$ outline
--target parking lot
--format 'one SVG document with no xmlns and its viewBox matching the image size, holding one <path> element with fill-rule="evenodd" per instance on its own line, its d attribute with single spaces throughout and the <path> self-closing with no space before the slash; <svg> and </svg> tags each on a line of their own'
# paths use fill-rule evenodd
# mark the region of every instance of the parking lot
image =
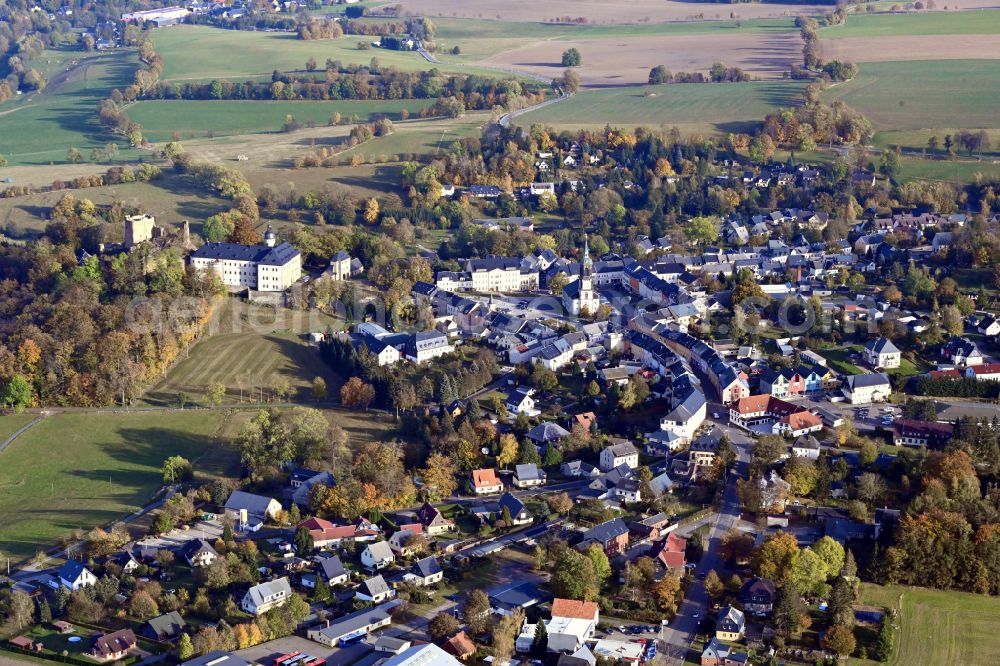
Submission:
<svg viewBox="0 0 1000 666">
<path fill-rule="evenodd" d="M 172 549 L 180 546 L 193 539 L 202 538 L 212 542 L 222 537 L 223 529 L 222 523 L 216 520 L 207 521 L 200 520 L 188 529 L 178 528 L 158 537 L 148 537 L 139 542 L 139 544 L 156 548 L 168 548 Z"/>
</svg>

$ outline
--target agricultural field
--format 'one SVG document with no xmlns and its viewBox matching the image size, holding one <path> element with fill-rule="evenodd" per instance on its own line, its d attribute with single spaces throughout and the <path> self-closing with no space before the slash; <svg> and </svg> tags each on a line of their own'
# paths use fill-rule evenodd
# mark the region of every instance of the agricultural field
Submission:
<svg viewBox="0 0 1000 666">
<path fill-rule="evenodd" d="M 144 402 L 151 405 L 176 405 L 180 394 L 185 394 L 190 402 L 201 402 L 209 385 L 219 381 L 227 387 L 226 403 L 254 402 L 272 397 L 274 388 L 280 380 L 286 381 L 290 389 L 288 401 L 309 400 L 311 383 L 316 376 L 324 377 L 333 396 L 339 388 L 339 380 L 320 359 L 318 350 L 305 344 L 302 336 L 311 331 L 324 331 L 331 325 L 336 331 L 342 328 L 343 322 L 314 311 L 291 311 L 247 304 L 234 298 L 229 300 L 219 311 L 213 321 L 211 333 L 195 345 L 167 374 L 163 380 L 153 386 L 144 397 Z"/>
<path fill-rule="evenodd" d="M 674 0 L 632 0 L 626 3 L 606 2 L 599 0 L 549 0 L 542 5 L 534 0 L 511 0 L 500 4 L 482 0 L 402 0 L 403 12 L 434 17 L 455 18 L 497 19 L 522 22 L 557 22 L 561 17 L 584 18 L 587 24 L 605 25 L 610 24 L 641 24 L 655 22 L 675 22 L 679 21 L 792 17 L 802 14 L 818 14 L 829 10 L 829 5 L 786 5 L 778 3 L 749 3 L 721 5 L 683 2 Z"/>
<path fill-rule="evenodd" d="M 220 100 L 153 100 L 139 102 L 129 107 L 129 116 L 141 125 L 146 138 L 154 142 L 170 141 L 176 132 L 182 140 L 195 137 L 240 135 L 255 133 L 280 133 L 287 116 L 291 115 L 303 126 L 313 125 L 322 126 L 327 125 L 332 115 L 338 112 L 344 120 L 355 117 L 364 122 L 376 115 L 387 116 L 395 122 L 401 119 L 400 112 L 405 110 L 414 115 L 434 103 L 429 100 L 380 100 L 302 101 Z"/>
<path fill-rule="evenodd" d="M 405 71 L 424 71 L 433 67 L 416 52 L 404 52 L 380 49 L 358 50 L 357 44 L 366 38 L 356 35 L 327 40 L 299 40 L 294 33 L 227 30 L 204 26 L 175 26 L 154 31 L 153 39 L 156 50 L 163 57 L 165 66 L 163 76 L 164 81 L 205 81 L 215 79 L 238 81 L 249 79 L 270 79 L 273 71 L 305 71 L 305 63 L 312 56 L 322 69 L 328 59 L 339 60 L 346 64 L 369 64 L 374 58 L 384 66 L 392 66 Z M 497 73 L 480 70 L 461 68 L 462 72 L 492 75 Z"/>
<path fill-rule="evenodd" d="M 1000 598 L 954 591 L 944 591 L 896 586 L 883 587 L 864 583 L 862 590 L 862 602 L 868 605 L 891 607 L 900 606 L 899 628 L 895 637 L 895 651 L 888 663 L 892 665 L 923 664 L 957 665 L 962 664 L 991 664 L 1000 662 L 1000 637 L 996 630 L 996 618 L 1000 612 Z"/>
<path fill-rule="evenodd" d="M 850 15 L 844 24 L 821 28 L 818 33 L 821 39 L 826 40 L 866 37 L 876 38 L 905 35 L 921 36 L 926 35 L 961 35 L 994 34 L 1000 32 L 1000 11 L 963 11 L 958 12 L 907 13 L 903 14 L 868 14 Z"/>
<path fill-rule="evenodd" d="M 628 126 L 677 127 L 686 132 L 722 133 L 747 130 L 762 120 L 765 115 L 779 107 L 790 106 L 797 102 L 804 84 L 798 81 L 712 84 L 677 84 L 584 91 L 566 100 L 518 117 L 515 122 L 525 126 L 535 123 L 571 128 L 602 127 L 608 123 L 618 126 Z"/>
<path fill-rule="evenodd" d="M 967 129 L 996 128 L 1000 123 L 996 111 L 1000 106 L 1000 67 L 996 61 L 982 60 L 946 60 L 867 63 L 862 65 L 858 76 L 851 81 L 834 86 L 824 92 L 824 99 L 830 103 L 839 99 L 868 116 L 877 130 L 906 130 L 962 127 Z"/>
<path fill-rule="evenodd" d="M 51 81 L 43 91 L 29 95 L 26 99 L 0 112 L 0 151 L 9 161 L 11 165 L 30 164 L 40 165 L 64 161 L 69 148 L 76 147 L 87 156 L 92 148 L 101 147 L 112 141 L 120 144 L 119 161 L 134 160 L 139 153 L 127 148 L 127 142 L 105 131 L 98 122 L 96 112 L 97 104 L 109 95 L 113 88 L 127 86 L 131 81 L 137 65 L 135 54 L 129 51 L 120 51 L 111 54 L 90 58 L 74 69 Z"/>
<path fill-rule="evenodd" d="M 196 466 L 202 479 L 234 471 L 235 456 L 225 454 L 215 436 L 222 421 L 220 414 L 207 411 L 157 411 L 124 413 L 62 413 L 49 416 L 25 432 L 0 455 L 0 552 L 16 560 L 25 559 L 72 533 L 108 523 L 139 508 L 162 483 L 160 471 L 164 459 L 172 455 L 181 455 L 193 461 L 211 453 Z"/>
<path fill-rule="evenodd" d="M 990 58 L 1000 58 L 1000 37 L 996 34 L 975 34 L 956 39 L 946 48 L 942 48 L 942 39 L 937 36 L 892 35 L 883 37 L 851 37 L 835 40 L 821 41 L 822 54 L 825 60 L 845 60 L 859 63 L 899 61 L 901 57 L 907 57 L 914 61 L 951 60 L 964 60 Z"/>
<path fill-rule="evenodd" d="M 526 72 L 554 79 L 562 73 L 561 54 L 569 47 L 577 48 L 582 56 L 582 62 L 578 69 L 583 86 L 615 86 L 647 83 L 650 68 L 661 64 L 673 72 L 707 71 L 716 62 L 740 67 L 755 77 L 767 79 L 780 79 L 789 66 L 801 58 L 801 41 L 797 33 L 736 31 L 729 34 L 722 31 L 703 34 L 655 35 L 594 39 L 541 40 L 495 54 L 482 62 L 486 65 Z"/>
</svg>

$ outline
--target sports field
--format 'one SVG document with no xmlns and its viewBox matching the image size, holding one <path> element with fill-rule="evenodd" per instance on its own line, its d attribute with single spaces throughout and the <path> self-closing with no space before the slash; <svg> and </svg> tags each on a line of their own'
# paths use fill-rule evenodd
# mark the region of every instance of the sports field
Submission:
<svg viewBox="0 0 1000 666">
<path fill-rule="evenodd" d="M 204 26 L 192 26 L 184 25 L 153 31 L 153 39 L 157 52 L 164 58 L 163 80 L 171 81 L 226 79 L 234 81 L 265 78 L 270 79 L 273 71 L 305 71 L 305 63 L 312 56 L 322 69 L 328 59 L 338 60 L 346 64 L 368 65 L 375 58 L 382 66 L 392 66 L 405 71 L 424 71 L 434 67 L 415 52 L 404 52 L 373 48 L 365 50 L 356 48 L 359 42 L 373 39 L 352 35 L 330 40 L 299 40 L 294 33 L 227 30 Z M 461 68 L 462 72 L 496 75 L 488 71 Z"/>
<path fill-rule="evenodd" d="M 820 39 L 827 40 L 860 37 L 880 37 L 904 35 L 956 35 L 995 34 L 1000 32 L 1000 11 L 992 10 L 981 10 L 977 11 L 889 14 L 850 14 L 845 24 L 821 28 L 819 32 Z"/>
<path fill-rule="evenodd" d="M 840 99 L 861 112 L 871 120 L 876 129 L 897 130 L 951 128 L 994 128 L 1000 126 L 997 110 L 1000 106 L 1000 62 L 987 60 L 945 60 L 866 63 L 861 66 L 859 75 L 851 81 L 831 87 L 823 95 L 828 102 Z"/>
<path fill-rule="evenodd" d="M 97 121 L 96 110 L 98 103 L 109 95 L 113 88 L 123 88 L 131 83 L 137 63 L 134 52 L 122 51 L 89 59 L 71 72 L 64 72 L 41 92 L 32 94 L 12 105 L 4 105 L 0 112 L 0 152 L 13 164 L 45 164 L 64 161 L 68 149 L 75 146 L 87 157 L 91 149 L 113 141 L 120 145 L 119 160 L 135 157 L 137 153 L 128 149 L 126 141 L 105 131 Z"/>
<path fill-rule="evenodd" d="M 746 131 L 775 109 L 796 104 L 804 84 L 799 81 L 716 84 L 678 84 L 584 91 L 566 100 L 518 117 L 516 123 L 526 126 L 536 123 L 570 128 L 614 126 L 677 126 L 683 131 L 718 132 Z"/>
<path fill-rule="evenodd" d="M 0 552 L 17 560 L 29 557 L 78 530 L 85 530 L 121 517 L 142 506 L 162 483 L 160 472 L 163 461 L 171 455 L 181 455 L 193 461 L 209 454 L 195 466 L 202 479 L 233 470 L 233 463 L 238 461 L 213 438 L 222 421 L 220 413 L 187 410 L 97 414 L 65 413 L 49 416 L 27 431 L 0 454 Z"/>
<path fill-rule="evenodd" d="M 340 113 L 343 120 L 356 116 L 361 121 L 366 121 L 374 114 L 385 115 L 397 121 L 403 108 L 416 117 L 421 109 L 433 105 L 433 100 L 409 100 L 286 101 L 174 100 L 143 101 L 129 107 L 129 116 L 141 125 L 147 139 L 154 142 L 169 141 L 176 131 L 182 139 L 209 135 L 222 136 L 281 131 L 287 115 L 291 115 L 302 125 L 326 125 L 334 113 Z"/>
<path fill-rule="evenodd" d="M 900 627 L 895 636 L 895 653 L 888 663 L 894 665 L 934 664 L 941 666 L 951 666 L 1000 663 L 1000 633 L 996 629 L 996 619 L 1000 613 L 1000 598 L 959 592 L 900 587 L 888 587 L 866 584 L 862 588 L 862 604 L 894 608 L 901 599 L 901 614 L 898 621 Z"/>
<path fill-rule="evenodd" d="M 144 399 L 149 405 L 176 405 L 180 393 L 185 393 L 191 401 L 203 401 L 205 392 L 210 384 L 221 381 L 227 388 L 226 403 L 239 403 L 242 394 L 244 402 L 257 402 L 263 390 L 264 400 L 271 399 L 273 388 L 283 379 L 291 387 L 287 400 L 308 400 L 311 383 L 316 376 L 322 376 L 327 382 L 331 395 L 335 395 L 339 385 L 338 380 L 320 358 L 317 350 L 304 344 L 301 336 L 310 331 L 325 331 L 328 325 L 340 330 L 337 320 L 318 313 L 282 310 L 246 304 L 231 298 L 219 311 L 211 324 L 213 332 L 194 345 L 186 356 L 170 370 L 165 378 L 146 393 Z"/>
</svg>

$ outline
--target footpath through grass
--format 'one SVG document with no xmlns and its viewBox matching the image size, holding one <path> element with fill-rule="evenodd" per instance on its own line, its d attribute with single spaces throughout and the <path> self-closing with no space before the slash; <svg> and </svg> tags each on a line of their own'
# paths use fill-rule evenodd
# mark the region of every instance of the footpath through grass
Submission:
<svg viewBox="0 0 1000 666">
<path fill-rule="evenodd" d="M 181 455 L 193 461 L 209 454 L 197 466 L 199 477 L 208 478 L 229 469 L 233 456 L 221 455 L 214 437 L 224 418 L 221 412 L 190 411 L 116 413 L 62 413 L 47 417 L 27 431 L 0 454 L 0 553 L 19 561 L 52 546 L 57 540 L 125 516 L 144 505 L 156 489 L 162 485 L 161 471 L 163 460 L 172 455 Z"/>
</svg>

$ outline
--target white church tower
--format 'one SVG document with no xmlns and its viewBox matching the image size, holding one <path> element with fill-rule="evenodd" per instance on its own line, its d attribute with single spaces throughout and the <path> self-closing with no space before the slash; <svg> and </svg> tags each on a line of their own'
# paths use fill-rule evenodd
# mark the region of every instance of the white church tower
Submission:
<svg viewBox="0 0 1000 666">
<path fill-rule="evenodd" d="M 593 263 L 589 253 L 589 241 L 585 234 L 585 241 L 581 263 L 579 279 L 567 284 L 563 292 L 563 304 L 568 313 L 577 317 L 584 311 L 592 317 L 600 305 L 600 297 L 593 287 Z"/>
</svg>

